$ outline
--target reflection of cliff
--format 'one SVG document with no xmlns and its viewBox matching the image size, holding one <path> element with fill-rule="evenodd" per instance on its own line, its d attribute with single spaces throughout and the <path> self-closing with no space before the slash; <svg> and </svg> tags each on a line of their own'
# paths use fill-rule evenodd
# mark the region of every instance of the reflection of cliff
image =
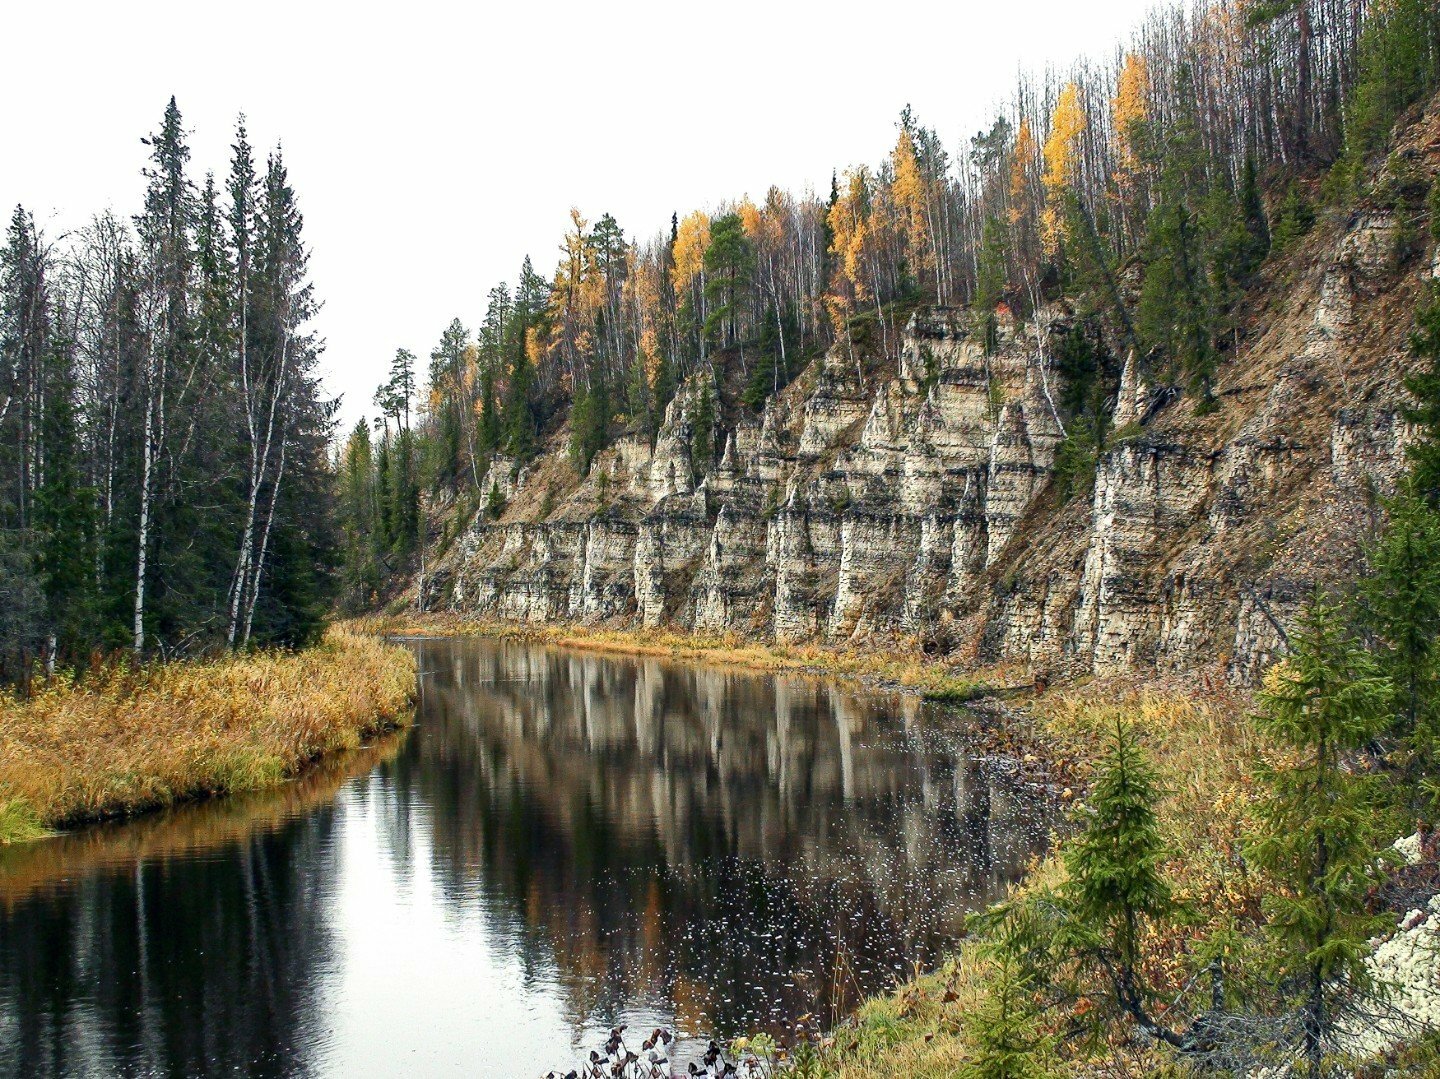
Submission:
<svg viewBox="0 0 1440 1079">
<path fill-rule="evenodd" d="M 422 646 L 421 734 L 430 748 L 406 754 L 396 766 L 435 813 L 429 838 L 455 890 L 477 877 L 525 921 L 517 930 L 537 953 L 553 949 L 580 1019 L 625 999 L 657 997 L 708 1015 L 708 1024 L 735 1028 L 767 1019 L 757 1007 L 791 1016 L 829 1000 L 839 979 L 843 998 L 886 983 L 892 971 L 933 955 L 959 932 L 959 918 L 1016 877 L 1044 831 L 1026 796 L 966 761 L 916 749 L 926 713 L 912 698 L 858 698 L 820 682 L 504 645 L 436 642 Z"/>
</svg>

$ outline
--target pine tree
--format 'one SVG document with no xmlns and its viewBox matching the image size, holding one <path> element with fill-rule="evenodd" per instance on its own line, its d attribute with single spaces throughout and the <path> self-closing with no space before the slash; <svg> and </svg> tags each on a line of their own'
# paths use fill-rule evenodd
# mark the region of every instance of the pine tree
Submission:
<svg viewBox="0 0 1440 1079">
<path fill-rule="evenodd" d="M 1377 855 L 1378 824 L 1371 779 L 1346 770 L 1347 757 L 1374 739 L 1390 723 L 1391 685 L 1368 654 L 1348 636 L 1338 606 L 1318 597 L 1302 616 L 1288 659 L 1267 676 L 1255 720 L 1261 731 L 1291 753 L 1293 760 L 1260 772 L 1268 792 L 1256 811 L 1256 832 L 1248 856 L 1275 884 L 1264 905 L 1283 988 L 1295 1000 L 1301 1020 L 1301 1050 L 1312 1075 L 1321 1075 L 1322 1061 L 1348 1001 L 1368 991 L 1374 980 L 1366 963 L 1368 938 L 1387 920 L 1367 914 L 1365 901 Z"/>
</svg>

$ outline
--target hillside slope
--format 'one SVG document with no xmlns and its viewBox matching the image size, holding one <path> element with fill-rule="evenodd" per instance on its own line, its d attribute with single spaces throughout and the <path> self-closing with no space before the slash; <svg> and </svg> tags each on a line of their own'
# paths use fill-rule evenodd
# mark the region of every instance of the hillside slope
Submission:
<svg viewBox="0 0 1440 1079">
<path fill-rule="evenodd" d="M 1134 358 L 1127 362 L 1091 494 L 1062 499 L 1053 475 L 1066 423 L 1054 353 L 1072 312 L 1057 302 L 1024 324 L 1001 320 L 999 347 L 989 356 L 971 336 L 963 309 L 916 310 L 898 343 L 866 363 L 835 347 L 755 416 L 727 402 L 716 438 L 722 459 L 699 480 L 689 452 L 700 383 L 692 378 L 671 402 L 656 442 L 626 434 L 604 449 L 582 481 L 566 461 L 564 430 L 524 469 L 498 459 L 481 486 L 506 496 L 503 515 L 443 530 L 454 539 L 431 550 L 419 588 L 425 607 L 528 622 L 567 620 L 728 631 L 783 641 L 909 637 L 972 664 L 1009 659 L 1055 675 L 1221 667 L 1231 681 L 1250 682 L 1283 644 L 1284 628 L 1314 587 L 1352 570 L 1404 458 L 1403 386 L 1413 306 L 1437 262 L 1429 249 L 1397 258 L 1416 225 L 1377 205 L 1361 205 L 1348 215 L 1325 215 L 1306 238 L 1270 262 L 1244 302 L 1241 340 L 1217 372 L 1215 410 L 1199 416 L 1194 398 L 1158 385 Z M 1429 181 L 1440 162 L 1440 114 L 1433 104 L 1402 139 L 1396 157 Z"/>
</svg>

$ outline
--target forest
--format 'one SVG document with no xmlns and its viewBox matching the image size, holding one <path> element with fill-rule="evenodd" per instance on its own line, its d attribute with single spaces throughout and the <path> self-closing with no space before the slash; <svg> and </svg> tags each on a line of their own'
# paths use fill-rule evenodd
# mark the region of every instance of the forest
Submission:
<svg viewBox="0 0 1440 1079">
<path fill-rule="evenodd" d="M 320 345 L 307 325 L 315 309 L 301 212 L 279 149 L 260 161 L 247 139 L 243 116 L 236 128 L 228 173 L 195 181 L 182 114 L 172 97 L 155 132 L 146 138 L 144 202 L 129 219 L 107 211 L 65 235 L 47 236 L 23 206 L 13 210 L 0 254 L 0 680 L 23 684 L 37 671 L 80 666 L 116 652 L 173 659 L 254 645 L 300 645 L 316 639 L 331 603 L 335 541 L 329 445 L 335 404 L 318 384 L 315 368 Z"/>
<path fill-rule="evenodd" d="M 561 445 L 575 483 L 622 433 L 653 440 L 682 386 L 699 387 L 689 460 L 700 475 L 715 466 L 723 420 L 757 412 L 814 363 L 875 367 L 894 358 L 906 320 L 923 305 L 949 309 L 989 353 L 1006 325 L 1070 311 L 1057 351 L 1035 366 L 1057 372 L 1055 503 L 1081 512 L 1105 451 L 1138 436 L 1115 422 L 1117 386 L 1127 358 L 1188 418 L 1217 413 L 1216 372 L 1243 359 L 1261 276 L 1319 224 L 1378 209 L 1398 223 L 1383 258 L 1414 287 L 1413 335 L 1384 354 L 1407 393 L 1395 489 L 1373 490 L 1376 526 L 1350 576 L 1304 599 L 1259 687 L 1214 689 L 1196 670 L 1171 670 L 1169 689 L 1113 683 L 1002 686 L 1026 708 L 1000 714 L 1078 777 L 1055 795 L 1072 810 L 1051 851 L 1002 902 L 969 921 L 962 959 L 904 986 L 857 1018 L 795 1047 L 790 1075 L 1025 1077 L 1064 1074 L 1333 1074 L 1381 1023 L 1396 1024 L 1380 1074 L 1433 1075 L 1440 1036 L 1400 1015 L 1375 961 L 1376 943 L 1438 916 L 1440 793 L 1440 287 L 1429 257 L 1440 242 L 1440 180 L 1393 144 L 1440 89 L 1440 11 L 1431 0 L 1222 0 L 1157 10 L 1114 55 L 1020 79 L 995 117 L 955 148 L 905 107 L 885 160 L 835 171 L 825 192 L 770 190 L 709 208 L 657 212 L 669 229 L 636 237 L 610 214 L 572 210 L 553 271 L 523 257 L 517 277 L 476 298 L 478 319 L 450 321 L 427 358 L 400 347 L 367 417 L 342 434 L 322 385 L 302 215 L 279 149 L 260 160 L 239 120 L 226 172 L 194 178 L 182 115 L 173 98 L 146 146 L 144 200 L 130 219 L 103 212 L 81 229 L 51 238 L 17 207 L 0 253 L 0 682 L 24 687 L 119 656 L 170 660 L 274 647 L 276 654 L 228 659 L 222 689 L 243 704 L 214 714 L 243 716 L 279 666 L 308 691 L 322 683 L 305 659 L 278 654 L 316 642 L 332 614 L 406 613 L 432 543 L 506 511 L 497 469 L 514 475 Z M 31 832 L 135 803 L 130 754 L 112 752 L 108 781 L 78 809 L 51 795 L 76 791 L 64 761 L 29 798 Z M 268 724 L 286 745 L 236 780 L 206 776 L 184 791 L 242 789 L 291 774 L 331 742 L 289 737 L 313 704 L 304 694 Z M 344 728 L 373 711 L 345 666 L 326 698 L 352 692 Z M 393 663 L 376 681 L 407 702 L 414 668 Z M 189 724 L 193 697 L 180 664 L 170 718 Z M 17 775 L 53 737 L 44 731 L 8 754 Z M 130 684 L 119 676 L 103 715 L 131 715 Z M 958 656 L 917 658 L 954 674 Z"/>
<path fill-rule="evenodd" d="M 342 595 L 353 610 L 372 606 L 396 572 L 416 569 L 425 499 L 455 500 L 462 520 L 504 509 L 499 486 L 481 489 L 494 461 L 517 471 L 563 429 L 576 475 L 621 431 L 654 435 L 678 386 L 698 373 L 739 370 L 739 391 L 709 407 L 756 410 L 837 342 L 851 355 L 892 352 L 905 318 L 920 303 L 968 308 L 976 333 L 993 340 L 998 318 L 1028 318 L 1058 298 L 1074 307 L 1079 323 L 1052 361 L 1066 384 L 1059 484 L 1083 491 L 1108 438 L 1110 403 L 1124 355 L 1137 354 L 1150 384 L 1171 385 L 1202 413 L 1210 407 L 1213 372 L 1241 344 L 1236 309 L 1268 255 L 1294 245 L 1324 208 L 1348 206 L 1363 192 L 1400 211 L 1410 227 L 1394 257 L 1403 260 L 1418 250 L 1427 187 L 1399 168 L 1382 191 L 1369 192 L 1369 174 L 1384 160 L 1393 123 L 1436 85 L 1438 45 L 1434 6 L 1419 0 L 1358 4 L 1332 0 L 1230 1 L 1158 10 L 1113 57 L 1021 79 L 998 116 L 953 152 L 906 107 L 888 158 L 834 173 L 827 193 L 781 191 L 670 216 L 669 231 L 647 238 L 629 236 L 610 213 L 592 219 L 574 208 L 551 275 L 526 258 L 514 283 L 494 286 L 473 332 L 458 317 L 445 328 L 424 369 L 402 348 L 374 400 L 377 418 L 352 430 L 340 452 L 340 509 L 346 535 Z M 693 455 L 700 473 L 722 448 L 702 422 Z"/>
</svg>

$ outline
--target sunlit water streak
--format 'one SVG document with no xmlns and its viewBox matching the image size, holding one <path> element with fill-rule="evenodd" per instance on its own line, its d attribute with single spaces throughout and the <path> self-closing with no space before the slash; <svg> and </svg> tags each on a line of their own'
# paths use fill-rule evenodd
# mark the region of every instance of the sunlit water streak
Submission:
<svg viewBox="0 0 1440 1079">
<path fill-rule="evenodd" d="M 832 1018 L 916 968 L 935 963 L 957 936 L 964 913 L 996 896 L 1043 844 L 1051 815 L 1045 798 L 945 734 L 946 718 L 913 698 L 869 694 L 811 679 L 479 641 L 415 641 L 423 672 L 416 730 L 324 767 L 275 793 L 194 806 L 0 853 L 0 1076 L 534 1076 L 577 1057 L 617 1023 L 681 1031 L 681 1060 L 700 1038 L 785 1029 L 802 1012 Z"/>
</svg>

